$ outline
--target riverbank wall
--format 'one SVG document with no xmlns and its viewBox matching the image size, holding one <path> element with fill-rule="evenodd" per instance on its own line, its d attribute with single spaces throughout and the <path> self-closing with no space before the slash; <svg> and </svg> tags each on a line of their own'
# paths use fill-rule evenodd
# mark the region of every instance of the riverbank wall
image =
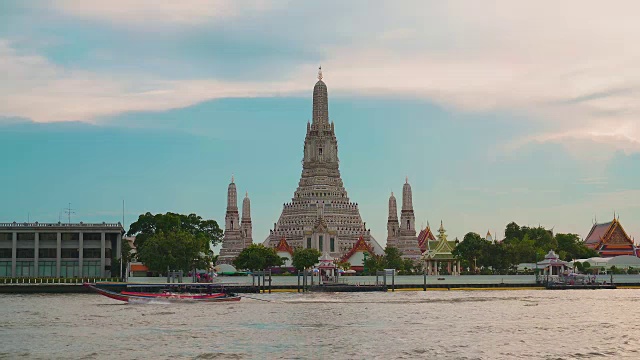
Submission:
<svg viewBox="0 0 640 360">
<path fill-rule="evenodd" d="M 366 292 L 423 291 L 478 291 L 501 290 L 542 290 L 546 288 L 539 284 L 512 284 L 508 283 L 500 284 L 483 284 L 473 283 L 471 284 L 424 284 L 365 285 L 361 286 L 345 284 L 331 285 L 316 285 L 307 287 L 305 291 L 318 292 Z M 89 289 L 80 284 L 0 284 L 0 294 L 27 294 L 50 293 L 92 293 Z M 248 285 L 225 285 L 223 290 L 235 293 L 271 293 L 294 292 L 303 292 L 302 288 L 295 285 L 252 286 Z M 137 291 L 156 291 L 164 286 L 157 284 L 151 288 L 156 290 L 150 290 L 150 286 L 146 284 L 118 283 L 102 283 L 98 286 L 117 292 L 127 289 Z M 640 283 L 628 283 L 617 287 L 621 289 L 640 289 Z M 206 284 L 173 284 L 169 286 L 183 285 L 187 286 L 192 285 L 206 286 Z"/>
</svg>

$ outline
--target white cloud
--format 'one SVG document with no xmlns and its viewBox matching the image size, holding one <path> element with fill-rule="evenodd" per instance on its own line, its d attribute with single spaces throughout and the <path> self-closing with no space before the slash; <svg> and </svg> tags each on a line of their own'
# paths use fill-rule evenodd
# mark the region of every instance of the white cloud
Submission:
<svg viewBox="0 0 640 360">
<path fill-rule="evenodd" d="M 0 82 L 0 92 L 5 94 L 0 101 L 0 115 L 26 117 L 38 122 L 65 121 L 91 121 L 97 117 L 131 111 L 159 111 L 189 106 L 199 102 L 215 98 L 269 96 L 276 94 L 287 94 L 297 90 L 295 84 L 286 82 L 275 84 L 190 79 L 175 81 L 164 80 L 147 77 L 134 79 L 123 76 L 112 76 L 83 71 L 69 70 L 51 63 L 41 56 L 21 54 L 5 41 L 0 41 L 0 71 L 8 75 L 5 82 Z"/>
<path fill-rule="evenodd" d="M 124 0 L 106 3 L 66 1 L 56 4 L 66 14 L 126 26 L 141 31 L 162 29 L 177 24 L 209 24 L 232 19 L 235 25 L 253 23 L 260 15 L 264 32 L 243 35 L 302 41 L 297 47 L 310 48 L 324 56 L 325 79 L 333 93 L 395 93 L 425 98 L 443 105 L 472 112 L 506 111 L 516 114 L 523 121 L 534 121 L 536 131 L 509 144 L 508 151 L 533 142 L 555 142 L 564 144 L 578 156 L 609 156 L 613 151 L 640 152 L 640 102 L 638 96 L 640 85 L 640 48 L 634 45 L 640 37 L 639 4 L 635 2 L 604 3 L 595 1 L 531 2 L 496 1 L 471 3 L 467 1 L 380 3 L 327 3 L 322 6 L 264 2 L 198 1 L 187 3 Z M 315 73 L 316 64 L 300 63 L 279 83 L 221 81 L 213 79 L 167 81 L 165 74 L 123 77 L 117 74 L 100 74 L 55 66 L 42 57 L 31 54 L 19 54 L 8 44 L 0 45 L 0 69 L 10 74 L 3 90 L 11 95 L 0 106 L 0 114 L 30 117 L 38 121 L 85 120 L 102 115 L 128 111 L 170 109 L 217 97 L 270 95 L 309 90 L 311 73 Z M 323 41 L 306 44 L 306 38 Z"/>
<path fill-rule="evenodd" d="M 197 25 L 246 15 L 251 13 L 264 11 L 272 7 L 272 3 L 262 0 L 241 1 L 221 0 L 191 0 L 187 2 L 175 1 L 139 0 L 134 1 L 122 0 L 98 1 L 64 0 L 56 3 L 56 8 L 69 15 L 137 27 L 165 27 L 172 24 L 184 25 L 191 24 Z"/>
</svg>

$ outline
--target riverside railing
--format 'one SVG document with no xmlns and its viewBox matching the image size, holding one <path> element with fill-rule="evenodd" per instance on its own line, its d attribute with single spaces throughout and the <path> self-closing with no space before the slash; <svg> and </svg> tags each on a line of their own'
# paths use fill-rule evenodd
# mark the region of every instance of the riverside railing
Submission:
<svg viewBox="0 0 640 360">
<path fill-rule="evenodd" d="M 108 282 L 119 282 L 120 278 L 114 277 L 109 278 L 107 277 L 84 277 L 82 278 L 0 278 L 0 284 L 81 284 L 85 283 Z"/>
</svg>

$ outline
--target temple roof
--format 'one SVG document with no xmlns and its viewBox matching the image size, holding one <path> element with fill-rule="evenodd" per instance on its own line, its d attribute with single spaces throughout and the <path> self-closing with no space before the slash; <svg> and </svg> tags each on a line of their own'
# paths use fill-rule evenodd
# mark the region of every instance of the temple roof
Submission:
<svg viewBox="0 0 640 360">
<path fill-rule="evenodd" d="M 424 259 L 453 259 L 455 258 L 452 253 L 456 246 L 455 241 L 448 241 L 445 234 L 444 236 L 439 236 L 437 240 L 424 241 L 427 246 L 426 252 L 424 250 L 422 255 Z"/>
<path fill-rule="evenodd" d="M 585 244 L 590 247 L 596 247 L 602 243 L 615 243 L 619 245 L 624 244 L 634 245 L 633 240 L 627 235 L 619 221 L 620 220 L 614 218 L 611 222 L 600 224 L 594 224 L 584 241 Z M 617 232 L 621 235 L 614 239 L 614 235 Z"/>
<path fill-rule="evenodd" d="M 451 241 L 445 241 L 429 241 L 430 248 L 423 252 L 423 257 L 426 259 L 454 259 L 452 252 L 455 248 L 455 242 Z"/>
<path fill-rule="evenodd" d="M 599 224 L 594 224 L 591 229 L 584 242 L 587 244 L 599 243 L 606 234 L 613 224 L 615 222 L 613 221 L 605 223 Z"/>
<path fill-rule="evenodd" d="M 431 230 L 429 225 L 427 225 L 427 227 L 423 230 L 422 230 L 418 236 L 418 240 L 419 246 L 421 251 L 424 252 L 427 250 L 427 240 L 436 241 L 436 239 Z"/>
<path fill-rule="evenodd" d="M 276 247 L 276 252 L 286 252 L 292 255 L 293 255 L 293 250 L 284 237 L 283 236 Z"/>
<path fill-rule="evenodd" d="M 367 252 L 372 255 L 376 254 L 374 250 L 371 246 L 371 245 L 366 242 L 362 236 L 361 236 L 350 251 L 341 258 L 342 263 L 343 262 L 347 261 L 357 252 Z"/>
</svg>

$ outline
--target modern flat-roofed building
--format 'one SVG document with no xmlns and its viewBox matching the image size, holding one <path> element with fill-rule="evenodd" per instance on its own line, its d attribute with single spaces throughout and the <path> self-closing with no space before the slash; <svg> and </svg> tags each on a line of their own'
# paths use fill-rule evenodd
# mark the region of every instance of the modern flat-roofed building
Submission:
<svg viewBox="0 0 640 360">
<path fill-rule="evenodd" d="M 111 257 L 120 258 L 122 237 L 125 232 L 121 223 L 99 223 L 95 224 L 75 223 L 14 223 L 0 223 L 0 277 L 60 277 L 64 278 L 81 277 L 111 277 Z"/>
</svg>

